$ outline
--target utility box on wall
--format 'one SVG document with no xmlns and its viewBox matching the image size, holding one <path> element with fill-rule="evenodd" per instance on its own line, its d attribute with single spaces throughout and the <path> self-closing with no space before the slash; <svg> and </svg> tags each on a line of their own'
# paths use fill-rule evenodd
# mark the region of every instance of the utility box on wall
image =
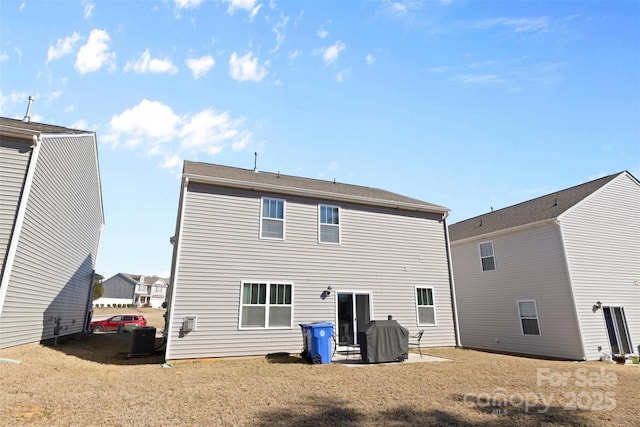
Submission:
<svg viewBox="0 0 640 427">
<path fill-rule="evenodd" d="M 197 316 L 187 316 L 183 318 L 183 322 L 182 329 L 184 333 L 186 333 L 191 332 L 196 330 L 196 324 Z"/>
</svg>

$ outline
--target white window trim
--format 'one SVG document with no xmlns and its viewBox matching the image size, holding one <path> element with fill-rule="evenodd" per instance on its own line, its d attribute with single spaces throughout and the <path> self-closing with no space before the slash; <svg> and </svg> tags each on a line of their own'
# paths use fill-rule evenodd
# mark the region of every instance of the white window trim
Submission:
<svg viewBox="0 0 640 427">
<path fill-rule="evenodd" d="M 263 240 L 284 241 L 286 236 L 286 200 L 278 198 L 263 196 L 260 200 L 260 207 L 259 230 L 259 238 Z M 279 221 L 279 218 L 265 218 L 263 215 L 264 199 L 268 200 L 283 201 L 283 219 L 281 220 L 283 225 L 283 233 L 282 238 L 272 237 L 263 237 L 262 233 L 263 223 L 264 219 Z"/>
<path fill-rule="evenodd" d="M 293 282 L 281 280 L 242 280 L 240 284 L 239 307 L 238 330 L 287 330 L 293 328 L 294 310 L 295 301 L 294 292 L 295 287 Z M 246 305 L 259 306 L 265 306 L 265 327 L 246 327 L 242 326 L 242 322 L 243 308 L 245 304 L 243 304 L 243 295 L 245 283 L 256 283 L 261 284 L 263 283 L 267 285 L 266 300 L 266 304 L 248 304 Z M 291 305 L 275 304 L 278 306 L 287 306 L 291 307 L 290 326 L 282 326 L 272 327 L 268 326 L 269 313 L 270 303 L 268 302 L 270 297 L 270 284 L 274 284 L 291 285 Z"/>
<path fill-rule="evenodd" d="M 493 240 L 488 241 L 479 242 L 478 245 L 478 251 L 480 262 L 480 267 L 482 272 L 496 271 L 497 269 L 496 257 L 495 252 L 495 246 Z M 485 270 L 483 267 L 482 260 L 485 258 L 491 258 L 487 256 L 484 256 L 483 258 L 480 246 L 487 243 L 491 243 L 492 254 L 491 257 L 493 260 L 494 268 L 490 270 Z"/>
<path fill-rule="evenodd" d="M 414 291 L 414 297 L 416 313 L 416 322 L 417 326 L 432 327 L 437 326 L 437 313 L 435 301 L 435 295 L 434 288 L 429 286 L 420 286 L 416 285 Z M 430 289 L 432 294 L 433 304 L 429 306 L 430 305 L 424 305 L 422 306 L 418 305 L 418 301 L 417 290 L 420 289 Z M 420 323 L 419 307 L 432 307 L 434 315 L 434 324 L 424 323 Z"/>
<path fill-rule="evenodd" d="M 318 220 L 317 218 L 318 225 L 318 243 L 325 245 L 341 245 L 342 241 L 341 230 L 342 232 L 342 214 L 340 206 L 327 204 L 318 204 Z M 338 208 L 338 218 L 339 220 L 338 225 L 328 224 L 323 224 L 321 221 L 321 211 L 322 207 L 334 208 Z M 338 228 L 338 242 L 325 242 L 321 240 L 321 229 L 323 225 L 326 226 L 332 226 Z"/>
<path fill-rule="evenodd" d="M 519 300 L 516 302 L 518 313 L 518 321 L 520 325 L 521 333 L 522 336 L 532 337 L 538 336 L 542 336 L 542 332 L 540 323 L 539 314 L 537 310 L 537 305 L 536 300 Z M 531 317 L 524 317 L 523 319 L 520 309 L 520 302 L 533 302 L 536 316 L 535 318 L 538 326 L 538 334 L 525 334 L 523 325 L 522 320 L 525 319 L 534 319 Z"/>
</svg>

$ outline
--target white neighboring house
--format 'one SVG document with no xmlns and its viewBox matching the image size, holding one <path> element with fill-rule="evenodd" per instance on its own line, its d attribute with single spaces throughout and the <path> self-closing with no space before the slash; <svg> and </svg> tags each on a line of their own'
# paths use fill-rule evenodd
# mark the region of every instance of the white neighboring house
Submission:
<svg viewBox="0 0 640 427">
<path fill-rule="evenodd" d="M 449 227 L 462 346 L 500 352 L 524 354 L 575 360 L 598 360 L 606 352 L 617 354 L 632 354 L 640 343 L 640 183 L 628 171 L 618 173 L 454 224 Z"/>
<path fill-rule="evenodd" d="M 94 271 L 104 220 L 96 134 L 93 132 L 31 122 L 27 114 L 24 121 L 0 117 L 0 262 L 0 350 L 86 330 L 90 317 Z"/>
<path fill-rule="evenodd" d="M 140 276 L 135 287 L 134 303 L 139 307 L 161 308 L 166 299 L 166 296 L 169 283 L 169 279 L 156 276 Z"/>
</svg>

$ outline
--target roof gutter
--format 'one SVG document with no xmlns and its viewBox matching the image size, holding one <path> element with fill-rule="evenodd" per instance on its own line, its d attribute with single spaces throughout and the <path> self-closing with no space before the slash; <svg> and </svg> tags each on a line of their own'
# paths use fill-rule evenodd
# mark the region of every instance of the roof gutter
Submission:
<svg viewBox="0 0 640 427">
<path fill-rule="evenodd" d="M 207 184 L 213 184 L 222 186 L 242 189 L 266 191 L 289 194 L 298 196 L 320 198 L 345 202 L 354 202 L 374 206 L 378 206 L 411 211 L 434 213 L 445 215 L 449 213 L 451 209 L 435 206 L 427 206 L 415 203 L 388 200 L 365 197 L 318 190 L 311 190 L 302 188 L 276 185 L 254 182 L 204 176 L 200 175 L 185 174 L 182 176 L 192 181 Z"/>
<path fill-rule="evenodd" d="M 475 240 L 482 239 L 488 239 L 503 234 L 524 230 L 529 228 L 533 228 L 551 223 L 555 223 L 558 221 L 558 217 L 551 218 L 514 227 L 498 230 L 491 232 L 487 233 L 483 233 L 468 237 L 451 242 L 451 245 L 457 245 L 467 243 Z"/>
</svg>

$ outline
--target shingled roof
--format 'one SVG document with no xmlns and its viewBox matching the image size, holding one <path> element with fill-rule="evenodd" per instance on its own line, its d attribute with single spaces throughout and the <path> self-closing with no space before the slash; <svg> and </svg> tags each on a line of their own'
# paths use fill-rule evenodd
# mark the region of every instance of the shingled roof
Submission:
<svg viewBox="0 0 640 427">
<path fill-rule="evenodd" d="M 456 223 L 449 226 L 449 233 L 451 242 L 525 225 L 556 218 L 569 209 L 620 175 L 628 172 L 624 171 L 566 189 L 545 195 L 540 197 Z"/>
<path fill-rule="evenodd" d="M 433 204 L 380 189 L 322 180 L 291 176 L 278 173 L 264 172 L 256 172 L 252 170 L 197 162 L 185 161 L 183 175 L 193 181 L 206 183 L 235 188 L 252 189 L 276 193 L 319 198 L 395 208 L 399 209 L 428 212 L 443 214 L 449 211 L 448 208 Z"/>
<path fill-rule="evenodd" d="M 18 129 L 43 133 L 59 133 L 70 134 L 93 133 L 93 132 L 59 126 L 33 122 L 23 122 L 22 120 L 0 117 L 0 126 L 6 126 Z"/>
</svg>

